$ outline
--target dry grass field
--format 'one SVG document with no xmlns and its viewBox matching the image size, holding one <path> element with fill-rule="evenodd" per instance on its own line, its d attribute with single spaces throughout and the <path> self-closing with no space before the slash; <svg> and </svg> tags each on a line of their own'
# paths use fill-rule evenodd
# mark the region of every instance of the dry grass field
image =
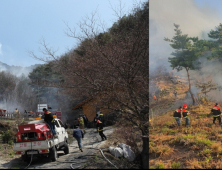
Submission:
<svg viewBox="0 0 222 170">
<path fill-rule="evenodd" d="M 181 127 L 178 127 L 176 122 L 173 117 L 173 113 L 179 106 L 169 109 L 165 109 L 164 113 L 158 116 L 150 117 L 149 136 L 149 168 L 152 169 L 222 169 L 222 128 L 219 124 L 217 119 L 216 122 L 216 126 L 213 122 L 213 117 L 210 112 L 215 103 L 203 99 L 198 101 L 198 105 L 194 106 L 192 105 L 188 105 L 188 109 L 191 113 L 190 118 L 190 127 L 185 127 L 185 119 L 182 119 L 182 123 Z M 175 86 L 168 81 L 163 82 L 159 82 L 156 84 L 160 87 L 163 87 L 163 84 L 171 90 L 177 88 L 178 95 L 176 100 L 183 100 L 188 89 L 187 85 L 183 83 L 180 83 Z M 173 94 L 167 96 L 169 102 L 174 97 Z M 162 109 L 167 108 L 164 104 Z M 219 106 L 222 106 L 222 103 L 219 103 Z M 151 103 L 153 104 L 153 100 Z"/>
</svg>

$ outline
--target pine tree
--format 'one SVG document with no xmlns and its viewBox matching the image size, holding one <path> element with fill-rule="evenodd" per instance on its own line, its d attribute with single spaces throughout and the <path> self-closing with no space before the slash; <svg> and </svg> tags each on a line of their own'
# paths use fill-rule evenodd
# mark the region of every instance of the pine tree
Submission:
<svg viewBox="0 0 222 170">
<path fill-rule="evenodd" d="M 207 50 L 205 45 L 207 42 L 203 40 L 198 40 L 198 37 L 188 37 L 188 35 L 186 34 L 182 34 L 182 32 L 179 28 L 179 25 L 175 24 L 174 25 L 175 27 L 174 32 L 175 30 L 175 35 L 172 39 L 166 38 L 163 39 L 166 41 L 171 42 L 170 46 L 175 50 L 171 55 L 175 56 L 173 57 L 169 57 L 168 60 L 171 64 L 170 66 L 178 71 L 181 71 L 182 69 L 186 69 L 189 85 L 189 91 L 191 95 L 193 102 L 194 105 L 196 101 L 193 94 L 191 90 L 191 86 L 189 70 L 193 70 L 198 69 L 198 63 L 196 64 L 193 63 L 197 60 L 197 58 L 203 54 L 203 51 Z"/>
</svg>

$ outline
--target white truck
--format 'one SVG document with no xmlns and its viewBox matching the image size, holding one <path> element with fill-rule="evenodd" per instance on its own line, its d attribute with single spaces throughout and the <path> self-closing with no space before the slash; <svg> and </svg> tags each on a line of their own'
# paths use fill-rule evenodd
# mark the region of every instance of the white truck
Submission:
<svg viewBox="0 0 222 170">
<path fill-rule="evenodd" d="M 54 138 L 48 125 L 48 124 L 44 123 L 44 120 L 40 118 L 35 118 L 35 120 L 31 121 L 27 124 L 18 126 L 19 129 L 17 133 L 17 138 L 16 142 L 14 142 L 13 150 L 16 151 L 16 154 L 21 154 L 22 158 L 25 162 L 29 162 L 31 158 L 31 156 L 43 156 L 47 157 L 53 161 L 56 161 L 58 157 L 57 152 L 59 150 L 63 150 L 65 154 L 69 154 L 68 135 L 66 128 L 67 128 L 60 119 L 55 118 L 55 129 L 57 133 L 57 137 L 55 138 Z"/>
</svg>

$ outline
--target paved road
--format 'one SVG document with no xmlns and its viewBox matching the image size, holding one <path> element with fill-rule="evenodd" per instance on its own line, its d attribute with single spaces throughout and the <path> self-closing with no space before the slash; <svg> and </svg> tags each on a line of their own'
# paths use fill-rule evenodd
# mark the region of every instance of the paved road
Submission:
<svg viewBox="0 0 222 170">
<path fill-rule="evenodd" d="M 95 155 L 93 155 L 97 150 L 92 148 L 99 148 L 106 141 L 101 141 L 101 138 L 98 133 L 94 133 L 97 131 L 96 130 L 95 128 L 91 128 L 86 130 L 86 133 L 83 140 L 83 152 L 80 151 L 78 147 L 77 141 L 75 139 L 73 143 L 69 144 L 69 149 L 70 153 L 66 155 L 65 155 L 63 151 L 58 151 L 59 158 L 56 162 L 52 162 L 45 158 L 33 158 L 31 165 L 27 168 L 30 169 L 71 169 L 71 164 L 74 169 L 80 169 L 85 166 L 84 165 L 88 158 L 89 158 Z M 0 168 L 3 169 L 14 168 L 16 163 L 18 163 L 18 161 L 22 161 L 21 158 L 17 158 L 15 161 L 5 162 L 0 165 Z M 110 137 L 112 133 L 114 128 L 111 126 L 104 128 L 104 133 L 108 138 Z"/>
</svg>

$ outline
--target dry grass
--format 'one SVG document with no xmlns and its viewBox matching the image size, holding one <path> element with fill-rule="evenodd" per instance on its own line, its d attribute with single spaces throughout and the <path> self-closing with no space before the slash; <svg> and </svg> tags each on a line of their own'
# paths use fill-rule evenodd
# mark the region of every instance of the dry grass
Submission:
<svg viewBox="0 0 222 170">
<path fill-rule="evenodd" d="M 222 129 L 216 121 L 216 125 L 213 125 L 213 117 L 209 115 L 210 110 L 215 103 L 212 102 L 204 107 L 203 105 L 190 107 L 189 110 L 192 110 L 190 117 L 191 123 L 191 127 L 188 128 L 184 126 L 184 122 L 182 123 L 182 127 L 174 126 L 176 122 L 173 118 L 173 110 L 167 111 L 164 115 L 153 118 L 153 127 L 149 129 L 149 137 L 150 141 L 149 150 L 150 157 L 149 162 L 151 168 L 158 168 L 160 161 L 161 161 L 165 168 L 171 168 L 172 164 L 175 159 L 175 154 L 178 155 L 177 161 L 179 160 L 182 168 L 189 169 L 196 168 L 201 169 L 216 168 L 221 168 L 222 163 L 219 158 L 222 157 Z M 193 154 L 188 155 L 189 151 L 194 151 Z M 188 151 L 184 152 L 183 149 L 187 149 Z M 196 114 L 191 114 L 193 110 Z"/>
</svg>

